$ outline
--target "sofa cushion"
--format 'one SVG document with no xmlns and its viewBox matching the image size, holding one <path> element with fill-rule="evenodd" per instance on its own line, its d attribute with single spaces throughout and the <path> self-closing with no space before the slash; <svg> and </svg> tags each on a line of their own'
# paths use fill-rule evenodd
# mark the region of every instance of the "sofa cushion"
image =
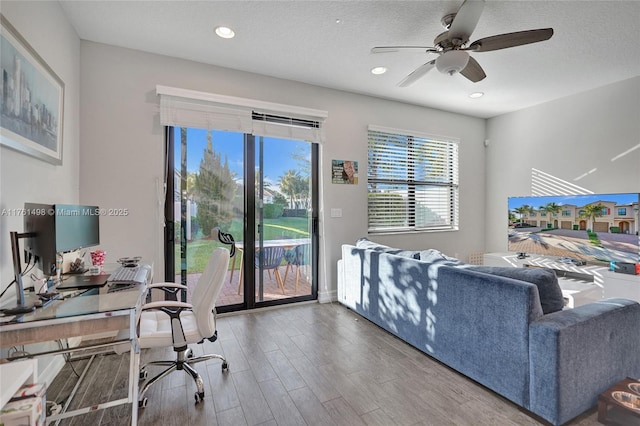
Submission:
<svg viewBox="0 0 640 426">
<path fill-rule="evenodd" d="M 391 247 L 381 244 L 372 241 L 364 237 L 357 240 L 356 247 L 363 249 L 367 249 L 379 252 L 382 252 L 395 255 L 409 258 L 418 259 L 419 257 L 418 252 L 409 250 L 405 250 Z"/>
<path fill-rule="evenodd" d="M 515 279 L 531 283 L 537 286 L 543 313 L 546 314 L 562 310 L 564 306 L 564 301 L 561 289 L 558 283 L 557 276 L 553 270 L 548 268 L 528 267 L 523 268 L 509 267 L 477 266 L 467 265 L 466 269 Z"/>
<path fill-rule="evenodd" d="M 423 250 L 418 253 L 418 259 L 424 262 L 431 263 L 441 263 L 450 266 L 454 266 L 462 264 L 462 263 L 459 259 L 445 255 L 445 254 L 435 249 L 426 249 L 428 250 Z"/>
</svg>

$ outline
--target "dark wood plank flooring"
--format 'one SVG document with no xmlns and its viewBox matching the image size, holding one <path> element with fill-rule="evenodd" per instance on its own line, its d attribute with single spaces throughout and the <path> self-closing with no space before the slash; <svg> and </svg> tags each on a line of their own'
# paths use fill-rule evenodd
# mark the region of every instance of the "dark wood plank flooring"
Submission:
<svg viewBox="0 0 640 426">
<path fill-rule="evenodd" d="M 184 372 L 175 372 L 152 387 L 148 393 L 148 406 L 139 412 L 140 425 L 439 425 L 539 425 L 543 423 L 510 402 L 434 360 L 338 304 L 303 304 L 294 306 L 218 318 L 218 341 L 193 346 L 195 353 L 223 353 L 230 365 L 229 373 L 222 373 L 219 359 L 195 365 L 205 381 L 206 397 L 199 405 L 194 403 L 195 384 Z M 129 357 L 111 354 L 96 357 L 70 408 L 126 396 Z M 130 407 L 123 405 L 62 421 L 62 425 L 124 425 L 130 423 Z M 77 379 L 68 362 L 48 390 L 47 399 L 63 403 Z M 171 349 L 143 350 L 142 361 L 174 358 Z M 597 425 L 597 412 L 593 409 L 570 422 L 571 426 Z M 79 375 L 83 370 L 86 360 L 78 360 L 71 363 Z"/>
</svg>

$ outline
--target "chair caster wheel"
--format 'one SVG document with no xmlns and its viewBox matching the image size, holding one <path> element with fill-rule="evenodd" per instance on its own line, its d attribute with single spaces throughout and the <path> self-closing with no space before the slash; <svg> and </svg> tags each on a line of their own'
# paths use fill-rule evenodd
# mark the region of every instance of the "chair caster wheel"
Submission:
<svg viewBox="0 0 640 426">
<path fill-rule="evenodd" d="M 229 368 L 229 366 L 227 362 L 223 362 L 221 368 L 223 373 L 224 372 L 228 372 Z"/>
<path fill-rule="evenodd" d="M 146 408 L 148 400 L 146 397 L 144 398 L 138 402 L 139 409 L 140 408 Z"/>
<path fill-rule="evenodd" d="M 139 379 L 142 380 L 146 380 L 148 377 L 148 372 L 145 368 L 144 370 L 141 370 L 139 374 Z"/>
<path fill-rule="evenodd" d="M 204 392 L 201 393 L 195 392 L 194 396 L 195 400 L 195 403 L 198 404 L 204 399 Z"/>
</svg>

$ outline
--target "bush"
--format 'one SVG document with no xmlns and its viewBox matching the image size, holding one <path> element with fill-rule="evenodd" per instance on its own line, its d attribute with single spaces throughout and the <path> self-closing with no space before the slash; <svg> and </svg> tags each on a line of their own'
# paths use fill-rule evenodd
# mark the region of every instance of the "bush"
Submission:
<svg viewBox="0 0 640 426">
<path fill-rule="evenodd" d="M 304 218 L 308 217 L 308 213 L 307 209 L 284 209 L 282 215 L 284 217 L 299 217 Z"/>
<path fill-rule="evenodd" d="M 573 228 L 573 230 L 577 231 L 578 229 L 579 231 L 579 225 L 575 225 L 574 223 Z"/>
<path fill-rule="evenodd" d="M 263 212 L 264 214 L 264 218 L 269 219 L 275 219 L 279 218 L 283 216 L 284 209 L 282 205 L 278 204 L 266 204 L 265 203 Z"/>
<path fill-rule="evenodd" d="M 615 233 L 617 234 L 621 233 L 620 227 L 616 226 L 613 226 L 609 228 L 609 229 L 611 233 Z"/>
</svg>

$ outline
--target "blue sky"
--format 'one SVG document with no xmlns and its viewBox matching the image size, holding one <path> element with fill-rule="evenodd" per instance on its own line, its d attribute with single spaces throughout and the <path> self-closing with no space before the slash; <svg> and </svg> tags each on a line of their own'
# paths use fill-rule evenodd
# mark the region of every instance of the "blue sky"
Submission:
<svg viewBox="0 0 640 426">
<path fill-rule="evenodd" d="M 583 206 L 590 203 L 598 201 L 611 201 L 620 204 L 629 204 L 633 202 L 638 202 L 640 195 L 637 193 L 627 193 L 623 194 L 599 194 L 577 195 L 551 196 L 519 197 L 509 197 L 508 204 L 509 211 L 526 204 L 536 208 L 543 206 L 549 203 L 554 202 L 559 205 L 569 204 L 579 206 Z"/>
<path fill-rule="evenodd" d="M 298 169 L 299 163 L 291 156 L 299 151 L 299 147 L 303 147 L 305 153 L 310 157 L 310 144 L 305 142 L 264 137 L 264 156 L 265 180 L 275 184 L 288 169 Z M 240 133 L 212 130 L 212 143 L 214 151 L 222 153 L 224 162 L 224 155 L 228 155 L 229 167 L 236 175 L 238 180 L 242 180 L 244 163 L 243 155 L 244 135 Z M 187 134 L 188 141 L 187 146 L 187 171 L 192 172 L 198 172 L 203 151 L 207 143 L 206 135 L 207 131 L 203 129 L 188 129 Z M 180 156 L 180 132 L 176 128 L 175 140 L 176 168 L 181 167 L 178 163 Z M 256 137 L 256 151 L 258 143 L 258 137 Z"/>
</svg>

